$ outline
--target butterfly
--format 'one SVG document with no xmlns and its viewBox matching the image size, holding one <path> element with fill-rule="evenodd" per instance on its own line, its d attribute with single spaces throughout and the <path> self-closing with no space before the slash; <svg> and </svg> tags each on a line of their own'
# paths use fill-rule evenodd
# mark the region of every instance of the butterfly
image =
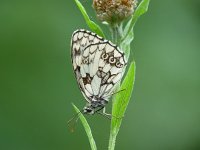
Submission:
<svg viewBox="0 0 200 150">
<path fill-rule="evenodd" d="M 112 42 L 105 39 L 92 32 L 82 29 L 80 29 L 75 31 L 72 35 L 71 42 L 71 56 L 73 68 L 77 82 L 81 91 L 87 102 L 86 106 L 83 109 L 83 113 L 88 114 L 93 114 L 104 108 L 107 103 L 109 102 L 109 98 L 113 95 L 112 92 L 114 91 L 117 84 L 121 79 L 123 75 L 124 70 L 127 63 L 125 59 L 125 54 L 114 44 Z"/>
</svg>

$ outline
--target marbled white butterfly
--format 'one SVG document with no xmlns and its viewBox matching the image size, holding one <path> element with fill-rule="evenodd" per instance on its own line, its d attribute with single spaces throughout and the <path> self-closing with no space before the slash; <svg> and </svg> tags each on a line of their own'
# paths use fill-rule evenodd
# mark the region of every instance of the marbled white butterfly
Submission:
<svg viewBox="0 0 200 150">
<path fill-rule="evenodd" d="M 73 67 L 78 84 L 83 95 L 88 102 L 84 108 L 83 113 L 89 114 L 93 114 L 104 108 L 108 101 L 111 96 L 117 82 L 121 80 L 124 70 L 126 63 L 125 59 L 124 54 L 116 45 L 109 41 L 104 39 L 96 34 L 89 31 L 83 30 L 85 29 L 81 29 L 75 31 L 72 36 L 71 43 L 71 55 Z"/>
</svg>

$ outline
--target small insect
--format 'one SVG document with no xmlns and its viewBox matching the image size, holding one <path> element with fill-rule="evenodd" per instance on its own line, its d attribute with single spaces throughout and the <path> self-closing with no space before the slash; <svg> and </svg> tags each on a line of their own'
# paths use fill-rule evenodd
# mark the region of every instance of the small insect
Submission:
<svg viewBox="0 0 200 150">
<path fill-rule="evenodd" d="M 126 62 L 124 54 L 116 45 L 109 41 L 104 39 L 96 34 L 92 32 L 82 29 L 75 31 L 72 36 L 71 43 L 71 56 L 73 68 L 76 78 L 78 84 L 81 91 L 87 102 L 86 106 L 84 107 L 82 112 L 86 114 L 94 114 L 104 108 L 107 103 L 108 103 L 109 99 L 113 94 L 114 89 L 116 84 L 121 80 L 126 64 Z"/>
</svg>

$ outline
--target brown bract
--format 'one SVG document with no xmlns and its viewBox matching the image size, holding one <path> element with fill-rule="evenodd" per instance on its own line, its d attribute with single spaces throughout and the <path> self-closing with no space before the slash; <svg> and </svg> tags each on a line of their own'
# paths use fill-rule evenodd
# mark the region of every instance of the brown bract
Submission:
<svg viewBox="0 0 200 150">
<path fill-rule="evenodd" d="M 96 12 L 97 16 L 98 19 L 103 22 L 104 21 L 109 22 L 107 23 L 113 24 L 118 23 L 122 21 L 131 15 L 132 15 L 135 9 L 137 2 L 137 0 L 93 0 L 93 6 Z"/>
</svg>

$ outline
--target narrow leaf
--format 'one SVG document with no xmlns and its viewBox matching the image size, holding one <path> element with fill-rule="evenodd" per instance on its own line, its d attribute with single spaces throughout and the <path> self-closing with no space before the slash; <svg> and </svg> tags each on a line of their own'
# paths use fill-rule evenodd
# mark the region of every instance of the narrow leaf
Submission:
<svg viewBox="0 0 200 150">
<path fill-rule="evenodd" d="M 87 121 L 83 115 L 77 107 L 73 104 L 72 104 L 74 108 L 77 113 L 80 113 L 79 116 L 80 119 L 87 135 L 88 137 L 89 142 L 91 147 L 91 150 L 97 150 L 96 144 L 92 134 L 92 132 L 89 125 Z"/>
<path fill-rule="evenodd" d="M 81 3 L 80 4 L 79 0 L 75 0 L 76 3 L 84 18 L 86 22 L 86 23 L 91 30 L 100 36 L 105 38 L 105 36 L 102 30 L 99 25 L 98 25 L 94 22 L 91 20 L 90 19 L 85 9 Z"/>
<path fill-rule="evenodd" d="M 148 8 L 150 0 L 142 0 L 134 13 L 129 24 L 128 23 L 126 28 L 127 28 L 129 29 L 125 32 L 124 36 L 125 35 L 122 39 L 123 42 L 127 37 L 129 33 L 130 33 L 133 28 L 139 17 L 148 11 Z"/>
<path fill-rule="evenodd" d="M 126 89 L 123 91 L 116 95 L 116 96 L 113 103 L 112 113 L 111 128 L 109 144 L 109 150 L 114 150 L 115 145 L 116 137 L 120 128 L 122 120 L 129 102 L 129 101 L 131 97 L 134 85 L 135 77 L 135 62 L 132 62 L 130 66 L 127 74 L 120 88 L 120 90 Z"/>
</svg>

